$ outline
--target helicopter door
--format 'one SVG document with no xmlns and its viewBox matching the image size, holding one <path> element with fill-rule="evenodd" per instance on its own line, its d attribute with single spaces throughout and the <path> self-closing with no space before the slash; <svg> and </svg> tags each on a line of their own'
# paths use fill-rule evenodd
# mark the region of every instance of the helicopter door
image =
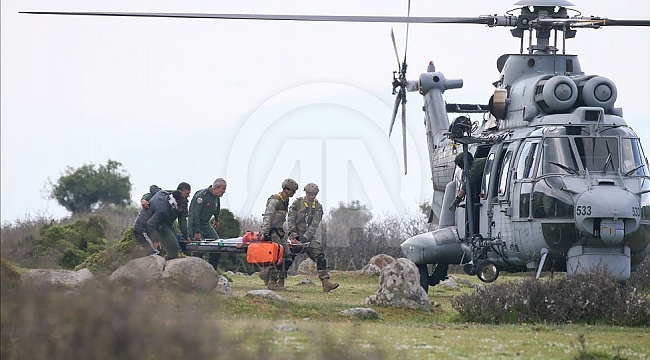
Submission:
<svg viewBox="0 0 650 360">
<path fill-rule="evenodd" d="M 514 186 L 512 187 L 513 211 L 513 219 L 517 219 L 527 221 L 530 217 L 530 201 L 535 167 L 540 139 L 531 139 L 524 142 L 522 146 L 516 162 L 516 166 L 514 176 Z"/>
<path fill-rule="evenodd" d="M 488 221 L 484 221 L 482 230 L 490 237 L 494 236 L 493 232 L 505 236 L 509 233 L 511 210 L 510 192 L 508 190 L 509 180 L 511 176 L 511 164 L 513 160 L 514 154 L 520 142 L 504 143 L 501 147 L 496 150 L 497 157 L 495 165 L 490 176 L 486 176 L 485 192 L 486 194 L 486 215 L 489 215 Z"/>
</svg>

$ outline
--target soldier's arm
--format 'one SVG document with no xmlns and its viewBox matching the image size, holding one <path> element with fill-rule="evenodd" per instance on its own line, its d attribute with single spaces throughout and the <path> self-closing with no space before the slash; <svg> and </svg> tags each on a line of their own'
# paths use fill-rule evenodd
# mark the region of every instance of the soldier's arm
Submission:
<svg viewBox="0 0 650 360">
<path fill-rule="evenodd" d="M 313 217 L 311 223 L 306 230 L 303 236 L 307 240 L 309 240 L 316 235 L 316 233 L 321 222 L 323 213 L 322 206 L 319 205 L 315 210 L 312 215 Z"/>
<path fill-rule="evenodd" d="M 180 212 L 177 219 L 178 219 L 179 227 L 182 235 L 184 239 L 185 239 L 189 238 L 188 229 L 188 210 L 187 205 L 184 210 Z"/>
<path fill-rule="evenodd" d="M 269 234 L 271 230 L 271 221 L 273 216 L 275 212 L 276 204 L 279 200 L 271 198 L 267 201 L 267 202 L 265 211 L 263 215 L 262 230 L 262 234 Z"/>
<path fill-rule="evenodd" d="M 288 222 L 288 230 L 289 238 L 296 236 L 298 233 L 296 226 L 297 208 L 298 200 L 295 200 L 289 208 L 288 211 L 287 224 Z"/>
</svg>

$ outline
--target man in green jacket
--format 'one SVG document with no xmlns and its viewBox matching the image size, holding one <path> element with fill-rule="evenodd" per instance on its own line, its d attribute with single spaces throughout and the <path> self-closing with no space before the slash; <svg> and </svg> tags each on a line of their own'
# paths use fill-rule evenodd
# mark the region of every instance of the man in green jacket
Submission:
<svg viewBox="0 0 650 360">
<path fill-rule="evenodd" d="M 212 185 L 195 193 L 190 204 L 188 221 L 189 233 L 193 238 L 194 242 L 203 239 L 217 239 L 218 235 L 215 229 L 218 227 L 220 208 L 220 199 L 226 191 L 227 183 L 223 178 L 217 178 Z M 220 253 L 208 253 L 207 260 L 216 270 L 219 262 Z M 209 221 L 214 217 L 212 224 Z"/>
</svg>

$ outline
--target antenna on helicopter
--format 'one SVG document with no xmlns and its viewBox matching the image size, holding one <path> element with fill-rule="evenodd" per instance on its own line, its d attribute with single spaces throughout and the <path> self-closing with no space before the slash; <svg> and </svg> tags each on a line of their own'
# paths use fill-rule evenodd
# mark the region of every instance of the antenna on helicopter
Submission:
<svg viewBox="0 0 650 360">
<path fill-rule="evenodd" d="M 404 58 L 400 65 L 400 61 L 393 30 L 391 27 L 391 37 L 398 65 L 398 71 L 393 71 L 393 87 L 392 94 L 396 96 L 389 128 L 389 137 L 390 137 L 395 122 L 398 109 L 401 103 L 402 141 L 403 145 L 404 167 L 404 174 L 407 174 L 407 156 L 406 133 L 406 91 L 407 83 L 406 74 L 407 66 L 406 59 L 408 46 L 409 22 L 407 22 L 406 29 L 406 36 Z M 410 18 L 410 0 L 408 2 L 407 18 Z M 399 76 L 395 75 L 399 72 Z"/>
</svg>

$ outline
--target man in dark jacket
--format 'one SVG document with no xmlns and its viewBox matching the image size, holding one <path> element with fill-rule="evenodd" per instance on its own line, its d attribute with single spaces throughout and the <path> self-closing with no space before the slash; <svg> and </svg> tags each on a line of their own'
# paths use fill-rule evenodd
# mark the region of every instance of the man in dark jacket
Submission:
<svg viewBox="0 0 650 360">
<path fill-rule="evenodd" d="M 186 182 L 182 182 L 177 185 L 177 190 L 181 191 L 182 198 L 177 202 L 177 207 L 170 210 L 170 215 L 167 221 L 170 226 L 173 226 L 174 222 L 178 219 L 178 225 L 181 233 L 186 243 L 190 240 L 187 221 L 189 212 L 188 205 L 189 207 L 188 200 L 191 190 L 191 186 Z M 147 209 L 149 206 L 149 201 L 157 192 L 161 190 L 158 186 L 152 185 L 150 188 L 150 192 L 143 195 L 141 199 L 141 204 L 142 208 Z M 171 189 L 166 192 L 171 193 Z"/>
<path fill-rule="evenodd" d="M 150 199 L 148 209 L 141 209 L 135 221 L 133 229 L 135 238 L 143 248 L 151 247 L 154 251 L 159 247 L 161 243 L 167 253 L 167 259 L 173 259 L 179 257 L 180 247 L 177 240 L 172 226 L 168 221 L 172 209 L 178 210 L 178 204 L 182 199 L 182 192 L 178 190 L 171 192 L 160 190 Z"/>
</svg>

